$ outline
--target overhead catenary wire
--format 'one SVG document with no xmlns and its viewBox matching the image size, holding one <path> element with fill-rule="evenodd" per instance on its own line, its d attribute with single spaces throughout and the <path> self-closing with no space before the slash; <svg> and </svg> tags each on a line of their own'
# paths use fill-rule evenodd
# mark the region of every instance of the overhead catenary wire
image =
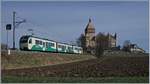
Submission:
<svg viewBox="0 0 150 84">
<path fill-rule="evenodd" d="M 40 25 L 35 23 L 36 22 L 33 22 L 29 20 L 28 19 L 26 23 L 30 26 L 31 24 L 31 28 L 26 29 L 28 30 L 29 29 L 33 29 L 33 33 L 36 35 L 40 35 L 41 36 L 40 34 L 42 34 L 42 36 L 46 36 L 49 40 L 50 39 L 58 41 L 56 38 L 58 38 L 58 37 L 51 33 L 49 33 L 45 31 L 44 31 L 40 29 L 44 27 Z M 32 26 L 33 26 L 33 27 L 32 28 Z M 51 35 L 50 36 L 50 34 L 51 34 Z"/>
<path fill-rule="evenodd" d="M 58 37 L 62 35 L 58 35 L 61 33 L 57 33 L 57 35 L 50 33 L 47 31 L 43 31 L 43 28 L 47 28 L 43 26 L 44 25 L 39 24 L 34 21 L 31 20 L 27 18 L 26 19 L 22 17 L 19 16 L 17 12 L 15 12 L 16 16 L 15 18 L 16 20 L 15 24 L 16 22 L 16 29 L 20 29 L 24 31 L 28 31 L 28 29 L 32 29 L 32 34 L 33 32 L 35 36 L 36 35 L 43 38 L 43 37 L 49 39 L 57 41 L 61 41 L 57 39 L 61 38 L 60 37 Z M 17 24 L 20 24 L 17 22 L 21 22 L 19 21 L 25 21 L 26 23 L 25 22 L 26 26 L 24 26 L 23 30 L 21 27 L 17 27 Z M 28 32 L 25 33 L 28 34 Z M 53 32 L 52 30 L 51 32 Z"/>
</svg>

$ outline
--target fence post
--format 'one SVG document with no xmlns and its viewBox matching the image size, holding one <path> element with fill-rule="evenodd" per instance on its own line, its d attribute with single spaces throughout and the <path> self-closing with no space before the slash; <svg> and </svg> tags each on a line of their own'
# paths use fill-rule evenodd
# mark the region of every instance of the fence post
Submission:
<svg viewBox="0 0 150 84">
<path fill-rule="evenodd" d="M 6 50 L 8 51 L 8 55 L 12 54 L 10 53 L 10 49 Z"/>
</svg>

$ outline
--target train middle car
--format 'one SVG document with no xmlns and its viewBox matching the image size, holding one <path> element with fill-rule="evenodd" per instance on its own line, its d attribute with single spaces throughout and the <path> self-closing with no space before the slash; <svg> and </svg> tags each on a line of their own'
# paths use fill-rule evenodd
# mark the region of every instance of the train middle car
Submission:
<svg viewBox="0 0 150 84">
<path fill-rule="evenodd" d="M 77 46 L 71 45 L 64 43 L 57 42 L 52 40 L 45 39 L 32 36 L 25 35 L 27 36 L 22 36 L 20 39 L 20 50 L 25 50 L 36 51 L 40 51 L 53 52 L 68 53 L 76 53 L 81 54 L 82 52 L 82 48 Z"/>
</svg>

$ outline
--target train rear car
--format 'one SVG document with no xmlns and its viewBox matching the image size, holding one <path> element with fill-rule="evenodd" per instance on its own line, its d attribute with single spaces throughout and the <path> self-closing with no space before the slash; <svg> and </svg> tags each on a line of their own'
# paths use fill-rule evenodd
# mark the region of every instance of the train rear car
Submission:
<svg viewBox="0 0 150 84">
<path fill-rule="evenodd" d="M 83 53 L 82 47 L 74 46 L 73 47 L 73 52 L 77 54 L 79 54 Z"/>
</svg>

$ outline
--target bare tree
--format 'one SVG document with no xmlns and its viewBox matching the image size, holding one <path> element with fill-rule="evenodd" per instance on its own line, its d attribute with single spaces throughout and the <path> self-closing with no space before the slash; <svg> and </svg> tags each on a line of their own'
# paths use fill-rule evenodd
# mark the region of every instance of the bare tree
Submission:
<svg viewBox="0 0 150 84">
<path fill-rule="evenodd" d="M 83 34 L 81 34 L 79 38 L 78 38 L 76 42 L 77 42 L 77 45 L 82 47 L 84 52 L 86 47 L 85 46 L 85 35 Z"/>
<path fill-rule="evenodd" d="M 106 47 L 107 43 L 106 42 L 107 38 L 103 33 L 99 33 L 96 37 L 96 53 L 95 53 L 97 57 L 99 57 L 103 54 L 104 50 Z"/>
<path fill-rule="evenodd" d="M 125 51 L 130 52 L 130 47 L 131 43 L 130 40 L 125 40 L 123 46 L 122 50 Z"/>
</svg>

